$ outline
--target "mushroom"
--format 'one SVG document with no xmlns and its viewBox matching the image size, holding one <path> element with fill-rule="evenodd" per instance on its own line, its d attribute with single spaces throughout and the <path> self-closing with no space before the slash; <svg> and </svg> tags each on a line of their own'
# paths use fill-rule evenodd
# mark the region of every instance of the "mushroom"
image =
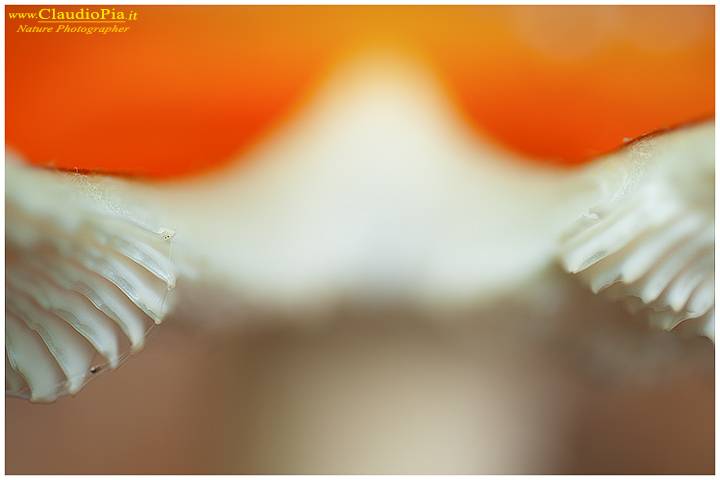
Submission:
<svg viewBox="0 0 720 480">
<path fill-rule="evenodd" d="M 6 159 L 6 394 L 48 403 L 67 393 L 74 395 L 98 373 L 117 367 L 128 354 L 141 351 L 149 334 L 168 322 L 224 336 L 271 314 L 289 324 L 328 322 L 344 304 L 372 308 L 407 304 L 440 323 L 464 311 L 508 334 L 537 339 L 562 338 L 585 320 L 573 312 L 597 309 L 594 319 L 615 315 L 615 301 L 628 305 L 630 318 L 644 318 L 655 327 L 714 337 L 714 120 L 709 119 L 643 135 L 574 169 L 536 163 L 478 132 L 463 119 L 431 66 L 404 51 L 371 50 L 340 62 L 308 101 L 292 117 L 233 161 L 201 174 L 162 181 L 90 171 L 78 172 L 30 165 L 22 152 L 8 148 Z M 594 342 L 592 327 L 579 342 Z"/>
<path fill-rule="evenodd" d="M 113 369 L 119 362 L 120 331 L 129 339 L 131 351 L 139 350 L 152 322 L 159 323 L 177 302 L 179 322 L 212 318 L 230 325 L 243 319 L 222 311 L 242 311 L 244 304 L 296 312 L 327 308 L 342 299 L 361 300 L 398 299 L 430 310 L 490 301 L 524 288 L 554 261 L 583 278 L 594 292 L 607 289 L 636 309 L 647 309 L 654 324 L 668 329 L 692 318 L 695 332 L 714 337 L 714 267 L 714 121 L 642 137 L 584 168 L 566 171 L 523 165 L 518 157 L 477 141 L 465 130 L 421 68 L 372 57 L 343 69 L 311 108 L 243 164 L 195 179 L 155 184 L 131 179 L 50 171 L 25 166 L 10 152 L 6 168 L 8 353 L 10 394 L 21 394 L 27 385 L 33 401 L 51 401 L 64 392 L 76 393 L 91 369 L 94 350 Z M 33 330 L 42 338 L 53 357 L 37 353 L 43 347 Z"/>
</svg>

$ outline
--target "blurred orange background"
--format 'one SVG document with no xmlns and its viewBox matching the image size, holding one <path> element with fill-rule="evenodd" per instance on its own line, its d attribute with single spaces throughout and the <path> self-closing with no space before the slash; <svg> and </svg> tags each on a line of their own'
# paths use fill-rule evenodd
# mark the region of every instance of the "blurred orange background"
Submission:
<svg viewBox="0 0 720 480">
<path fill-rule="evenodd" d="M 97 169 L 161 179 L 192 174 L 223 165 L 264 137 L 308 100 L 337 63 L 361 50 L 380 47 L 399 48 L 426 61 L 436 72 L 461 113 L 477 130 L 505 147 L 542 162 L 573 166 L 622 145 L 624 140 L 664 127 L 714 115 L 714 6 L 411 6 L 114 6 L 138 14 L 126 33 L 18 33 L 19 25 L 38 25 L 35 20 L 6 19 L 6 143 L 32 162 L 66 168 Z M 41 6 L 6 6 L 6 12 L 38 12 Z M 65 11 L 102 7 L 54 7 Z"/>
</svg>

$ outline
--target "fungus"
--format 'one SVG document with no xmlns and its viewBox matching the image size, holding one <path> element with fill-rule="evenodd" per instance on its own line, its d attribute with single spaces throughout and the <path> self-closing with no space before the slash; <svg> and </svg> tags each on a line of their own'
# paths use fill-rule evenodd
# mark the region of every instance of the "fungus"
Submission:
<svg viewBox="0 0 720 480">
<path fill-rule="evenodd" d="M 658 10 L 663 21 L 681 11 L 678 42 L 649 55 L 642 52 L 658 29 L 635 9 L 612 9 L 588 43 L 570 48 L 542 22 L 558 25 L 547 10 L 484 7 L 471 19 L 465 9 L 305 8 L 290 17 L 263 8 L 209 9 L 144 7 L 138 12 L 137 37 L 107 37 L 101 42 L 64 33 L 54 45 L 39 34 L 8 34 L 6 184 L 6 394 L 46 403 L 79 391 L 86 383 L 141 350 L 160 322 L 170 321 L 200 330 L 236 331 L 271 312 L 291 324 L 324 320 L 341 305 L 407 305 L 441 319 L 448 312 L 467 311 L 516 335 L 560 337 L 571 322 L 568 304 L 600 296 L 622 304 L 655 327 L 714 338 L 714 137 L 711 26 L 694 10 Z M 310 36 L 305 19 L 316 16 L 333 20 L 327 30 Z M 200 11 L 214 29 L 197 33 L 181 27 L 197 20 Z M 615 76 L 604 69 L 622 62 L 633 65 L 627 76 Z M 444 20 L 433 34 L 423 26 L 436 13 Z M 620 25 L 648 24 L 647 38 Z M 675 71 L 683 69 L 685 86 L 677 94 Z M 119 60 L 134 66 L 108 78 Z M 403 42 L 386 40 L 396 27 Z M 250 26 L 263 20 L 266 37 Z M 153 21 L 153 35 L 140 22 Z"/>
<path fill-rule="evenodd" d="M 68 377 L 65 390 L 75 394 L 94 358 L 86 351 L 79 366 L 68 361 L 66 351 L 82 350 L 49 334 L 60 325 L 71 325 L 113 369 L 120 361 L 119 341 L 126 336 L 133 352 L 140 349 L 152 321 L 159 323 L 171 310 L 177 321 L 243 323 L 240 313 L 245 306 L 292 311 L 300 318 L 308 305 L 325 310 L 342 300 L 373 301 L 386 298 L 432 310 L 492 302 L 522 288 L 555 261 L 585 280 L 594 293 L 607 288 L 616 297 L 648 310 L 653 324 L 671 329 L 683 320 L 696 319 L 697 332 L 713 337 L 713 155 L 714 122 L 710 121 L 644 137 L 584 167 L 571 170 L 527 166 L 517 156 L 478 139 L 463 127 L 424 68 L 389 57 L 369 57 L 343 68 L 313 104 L 240 165 L 196 178 L 158 184 L 134 179 L 53 171 L 26 166 L 10 154 L 6 166 L 8 314 L 23 320 L 7 330 L 10 394 L 19 394 L 25 386 L 13 370 L 28 382 L 33 400 L 50 401 L 62 393 L 57 378 Z M 33 330 L 41 335 L 62 370 L 41 381 L 32 375 L 57 366 L 28 347 L 37 343 Z"/>
</svg>

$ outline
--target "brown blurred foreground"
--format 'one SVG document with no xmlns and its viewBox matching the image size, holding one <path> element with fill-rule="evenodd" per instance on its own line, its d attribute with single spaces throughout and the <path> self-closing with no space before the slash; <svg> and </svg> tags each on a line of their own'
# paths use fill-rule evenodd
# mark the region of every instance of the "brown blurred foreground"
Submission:
<svg viewBox="0 0 720 480">
<path fill-rule="evenodd" d="M 64 398 L 51 405 L 33 405 L 13 397 L 6 400 L 6 474 L 232 474 L 255 473 L 513 473 L 580 474 L 714 474 L 714 383 L 712 377 L 689 367 L 669 381 L 646 386 L 630 381 L 617 384 L 586 376 L 546 352 L 462 340 L 466 335 L 449 335 L 447 331 L 405 322 L 389 325 L 349 321 L 321 329 L 250 332 L 234 338 L 200 340 L 182 331 L 168 328 L 152 339 L 144 352 L 129 359 L 119 370 L 98 377 L 74 398 Z M 712 358 L 711 342 L 699 342 L 699 348 Z"/>
</svg>

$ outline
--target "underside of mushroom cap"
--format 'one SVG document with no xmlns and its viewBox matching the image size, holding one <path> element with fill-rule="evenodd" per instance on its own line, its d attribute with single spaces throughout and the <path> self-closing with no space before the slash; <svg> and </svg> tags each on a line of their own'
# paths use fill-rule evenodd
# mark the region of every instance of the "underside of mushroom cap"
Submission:
<svg viewBox="0 0 720 480">
<path fill-rule="evenodd" d="M 112 199 L 84 176 L 68 173 L 45 171 L 22 165 L 9 158 L 6 164 L 6 394 L 28 398 L 35 402 L 49 402 L 67 393 L 74 394 L 95 374 L 107 367 L 114 370 L 126 355 L 141 350 L 152 326 L 161 322 L 173 305 L 176 273 L 170 254 L 173 230 L 153 226 L 145 219 Z"/>
<path fill-rule="evenodd" d="M 588 211 L 561 239 L 561 263 L 567 271 L 578 275 L 595 293 L 602 292 L 615 299 L 626 303 L 630 310 L 646 315 L 652 325 L 668 330 L 679 327 L 689 333 L 700 334 L 714 339 L 714 172 L 715 132 L 714 121 L 708 121 L 665 132 L 649 135 L 629 144 L 591 172 L 605 192 L 604 200 Z"/>
</svg>

